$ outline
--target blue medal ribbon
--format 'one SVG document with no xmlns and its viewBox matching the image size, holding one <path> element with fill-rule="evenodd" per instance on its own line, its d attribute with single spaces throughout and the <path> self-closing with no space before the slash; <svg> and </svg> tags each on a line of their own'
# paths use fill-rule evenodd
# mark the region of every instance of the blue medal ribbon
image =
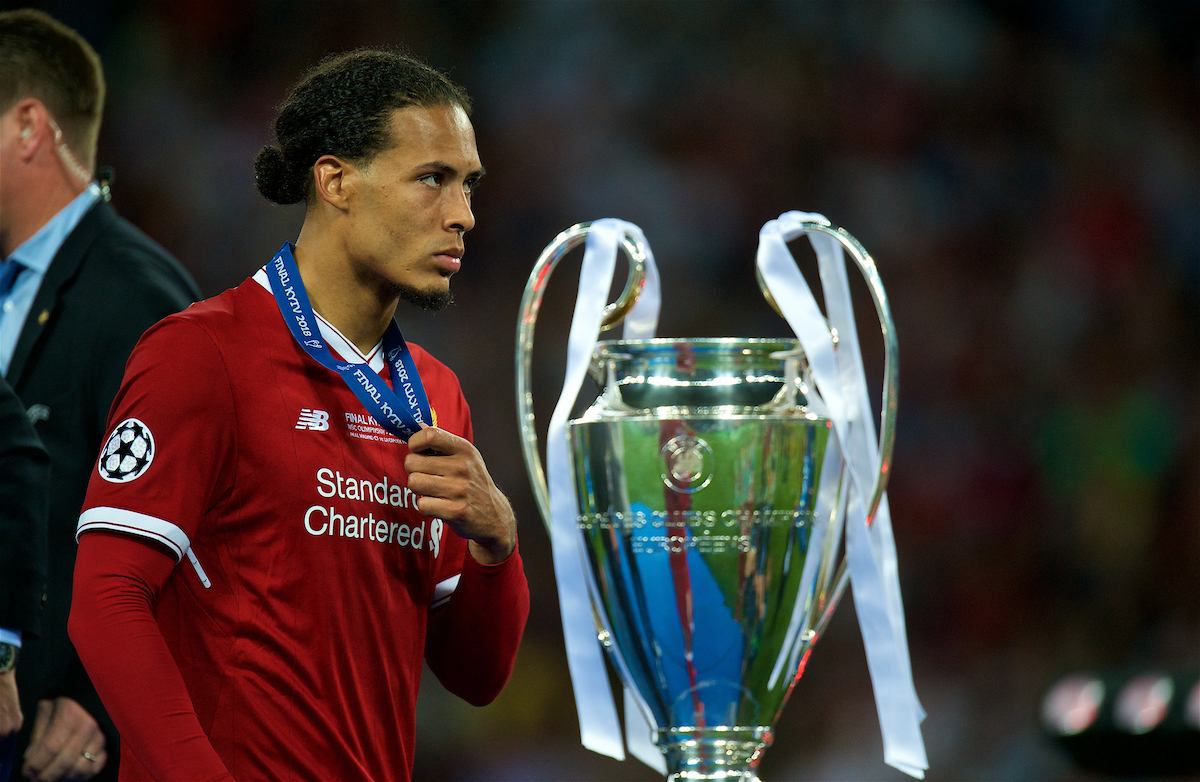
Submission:
<svg viewBox="0 0 1200 782">
<path fill-rule="evenodd" d="M 383 347 L 393 386 L 389 388 L 367 363 L 339 361 L 335 358 L 323 338 L 295 262 L 292 243 L 286 241 L 266 268 L 275 299 L 286 324 L 297 342 L 307 354 L 323 366 L 339 374 L 367 410 L 382 427 L 404 441 L 420 430 L 420 423 L 432 424 L 432 412 L 411 353 L 395 321 L 390 322 L 383 336 Z"/>
</svg>

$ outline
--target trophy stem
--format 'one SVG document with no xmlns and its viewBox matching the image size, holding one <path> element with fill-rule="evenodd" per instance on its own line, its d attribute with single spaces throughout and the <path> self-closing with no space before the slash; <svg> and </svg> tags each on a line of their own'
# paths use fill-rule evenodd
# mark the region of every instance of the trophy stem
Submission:
<svg viewBox="0 0 1200 782">
<path fill-rule="evenodd" d="M 713 728 L 678 728 L 659 732 L 658 743 L 665 755 L 669 774 L 667 782 L 760 782 L 755 770 L 762 752 L 771 742 L 770 728 L 764 727 L 717 727 Z"/>
</svg>

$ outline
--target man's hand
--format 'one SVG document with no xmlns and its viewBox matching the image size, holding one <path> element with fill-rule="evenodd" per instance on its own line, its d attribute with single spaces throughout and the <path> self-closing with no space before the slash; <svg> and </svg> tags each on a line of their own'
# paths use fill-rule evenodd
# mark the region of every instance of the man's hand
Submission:
<svg viewBox="0 0 1200 782">
<path fill-rule="evenodd" d="M 408 444 L 411 452 L 405 459 L 405 468 L 409 474 L 409 489 L 423 496 L 416 502 L 419 513 L 444 520 L 459 536 L 469 540 L 468 548 L 473 558 L 484 564 L 494 564 L 504 561 L 516 547 L 516 521 L 508 500 L 496 487 L 479 452 L 469 441 L 438 428 L 425 427 L 411 437 Z"/>
<path fill-rule="evenodd" d="M 103 769 L 107 759 L 105 737 L 95 719 L 79 704 L 70 698 L 60 697 L 53 700 L 40 700 L 31 733 L 30 745 L 25 754 L 24 776 L 42 782 L 61 780 L 75 781 L 89 779 Z"/>
<path fill-rule="evenodd" d="M 21 711 L 14 669 L 5 673 L 0 673 L 0 739 L 5 738 L 19 730 L 23 724 L 23 716 Z"/>
</svg>

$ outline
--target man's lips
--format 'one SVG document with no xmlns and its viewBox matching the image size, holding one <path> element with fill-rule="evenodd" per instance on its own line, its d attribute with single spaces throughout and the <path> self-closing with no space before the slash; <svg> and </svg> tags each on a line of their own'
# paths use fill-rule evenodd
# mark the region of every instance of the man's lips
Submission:
<svg viewBox="0 0 1200 782">
<path fill-rule="evenodd" d="M 450 248 L 438 252 L 433 255 L 443 269 L 450 273 L 455 273 L 461 268 L 461 258 L 464 250 L 456 248 Z"/>
</svg>

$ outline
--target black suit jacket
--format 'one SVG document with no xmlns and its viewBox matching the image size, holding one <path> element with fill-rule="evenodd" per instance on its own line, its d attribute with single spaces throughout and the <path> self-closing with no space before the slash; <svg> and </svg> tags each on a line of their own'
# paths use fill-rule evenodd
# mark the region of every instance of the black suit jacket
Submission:
<svg viewBox="0 0 1200 782">
<path fill-rule="evenodd" d="M 116 213 L 107 202 L 98 202 L 71 232 L 49 266 L 22 329 L 6 377 L 23 402 L 51 459 L 51 485 L 48 526 L 47 598 L 40 637 L 23 648 L 17 672 L 23 712 L 27 717 L 18 752 L 23 753 L 39 699 L 66 696 L 75 700 L 97 718 L 109 738 L 109 761 L 100 779 L 117 777 L 117 735 L 69 640 L 67 630 L 76 549 L 75 530 L 91 472 L 106 434 L 108 412 L 124 374 L 127 358 L 145 329 L 201 298 L 194 281 L 169 254 Z"/>
<path fill-rule="evenodd" d="M 3 543 L 0 547 L 0 627 L 28 634 L 37 634 L 45 585 L 46 553 L 46 518 L 48 494 L 49 464 L 47 455 L 26 415 L 24 406 L 6 382 L 0 376 L 0 539 Z"/>
</svg>

